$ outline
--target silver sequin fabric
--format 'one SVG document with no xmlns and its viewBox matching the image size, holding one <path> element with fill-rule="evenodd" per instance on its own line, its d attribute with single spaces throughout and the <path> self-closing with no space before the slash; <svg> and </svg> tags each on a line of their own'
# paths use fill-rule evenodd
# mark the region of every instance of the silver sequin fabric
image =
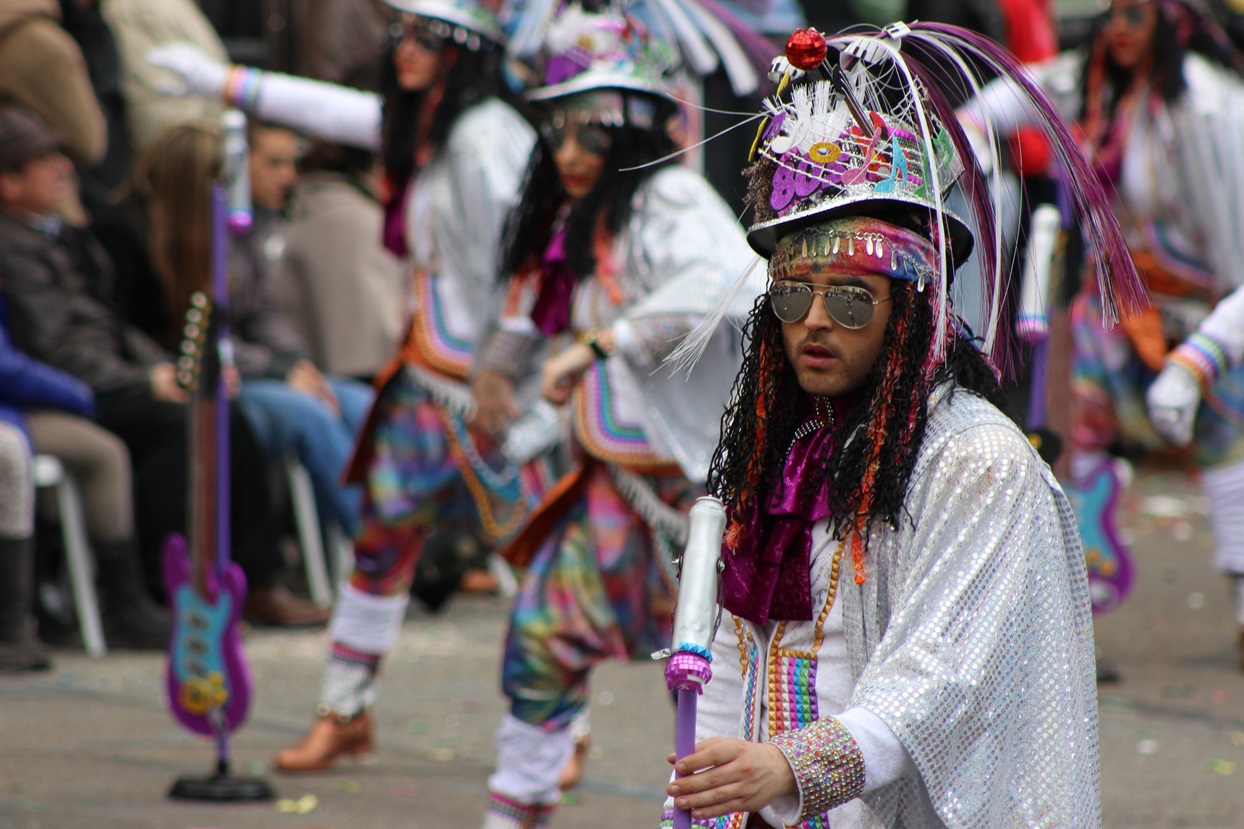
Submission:
<svg viewBox="0 0 1244 829">
<path fill-rule="evenodd" d="M 1096 827 L 1101 825 L 1097 711 L 1091 614 L 1082 549 L 1072 509 L 1052 474 L 1015 425 L 993 406 L 970 394 L 941 391 L 931 401 L 927 430 L 906 500 L 909 516 L 898 529 L 873 532 L 863 585 L 857 585 L 848 566 L 840 585 L 846 640 L 857 685 L 850 705 L 865 707 L 887 723 L 908 750 L 919 773 L 864 794 L 869 826 L 978 828 L 1031 827 Z"/>
</svg>

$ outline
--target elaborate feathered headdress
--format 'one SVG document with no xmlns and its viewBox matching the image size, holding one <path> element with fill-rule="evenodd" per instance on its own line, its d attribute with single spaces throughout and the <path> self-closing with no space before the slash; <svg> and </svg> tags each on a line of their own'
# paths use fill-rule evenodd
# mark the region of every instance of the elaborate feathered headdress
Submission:
<svg viewBox="0 0 1244 829">
<path fill-rule="evenodd" d="M 766 103 L 749 170 L 754 221 L 747 236 L 754 249 L 768 259 L 780 237 L 797 227 L 842 215 L 874 213 L 899 205 L 929 212 L 936 251 L 931 299 L 937 306 L 936 358 L 944 355 L 951 313 L 949 287 L 955 270 L 975 248 L 980 264 L 979 273 L 961 273 L 960 278 L 979 280 L 979 285 L 959 285 L 958 292 L 980 293 L 983 349 L 999 368 L 1009 364 L 1010 325 L 1001 317 L 1006 278 L 1003 235 L 993 208 L 1003 199 L 998 138 L 987 124 L 987 158 L 980 166 L 952 107 L 950 91 L 978 94 L 987 78 L 1008 76 L 1027 105 L 1036 109 L 1096 261 L 1106 325 L 1145 305 L 1145 290 L 1131 262 L 1109 200 L 1061 117 L 1014 57 L 987 38 L 957 27 L 932 23 L 896 23 L 880 30 L 827 37 L 813 29 L 801 29 L 789 37 L 785 55 L 773 61 L 771 75 L 780 88 Z M 703 338 L 693 334 L 673 357 L 677 362 L 692 362 Z M 699 334 L 720 321 L 719 317 L 706 321 Z"/>
</svg>

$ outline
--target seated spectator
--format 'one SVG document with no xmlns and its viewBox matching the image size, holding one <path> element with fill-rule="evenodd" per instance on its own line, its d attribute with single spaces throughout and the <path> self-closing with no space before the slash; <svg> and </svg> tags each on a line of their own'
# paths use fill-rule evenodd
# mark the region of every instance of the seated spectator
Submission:
<svg viewBox="0 0 1244 829">
<path fill-rule="evenodd" d="M 48 123 L 64 140 L 64 150 L 79 170 L 94 169 L 104 159 L 108 140 L 106 117 L 94 92 L 88 67 L 79 46 L 61 24 L 61 10 L 56 0 L 0 0 L 0 105 L 14 104 L 26 107 Z M 57 208 L 58 215 L 72 224 L 85 225 L 90 218 L 78 196 L 79 188 L 73 188 Z"/>
<path fill-rule="evenodd" d="M 13 344 L 29 355 L 84 381 L 96 393 L 98 423 L 125 441 L 134 469 L 137 526 L 149 588 L 160 592 L 160 551 L 168 535 L 186 531 L 188 498 L 186 393 L 177 385 L 175 368 L 166 351 L 140 331 L 120 320 L 100 297 L 108 295 L 112 266 L 94 238 L 83 230 L 61 225 L 52 211 L 69 189 L 69 160 L 60 152 L 61 140 L 37 117 L 14 106 L 0 111 L 0 291 L 7 303 Z M 245 610 L 256 621 L 288 625 L 317 624 L 326 620 L 326 611 L 294 596 L 276 582 L 284 563 L 274 527 L 260 454 L 236 405 L 231 420 L 232 554 L 246 574 L 250 588 Z"/>
<path fill-rule="evenodd" d="M 313 360 L 330 373 L 370 380 L 387 363 L 401 335 L 406 301 L 401 261 L 381 244 L 383 212 L 377 193 L 379 181 L 374 156 L 370 151 L 315 141 L 301 163 L 301 173 L 290 200 L 290 218 L 285 233 L 284 253 L 273 276 L 272 289 L 279 313 L 309 345 Z"/>
<path fill-rule="evenodd" d="M 56 0 L 0 0 L 0 103 L 22 105 L 38 115 L 63 137 L 65 153 L 78 165 L 90 167 L 100 162 L 106 150 L 107 132 L 105 117 L 94 94 L 82 52 L 71 36 L 60 25 L 61 12 Z"/>
<path fill-rule="evenodd" d="M 88 419 L 94 412 L 94 395 L 84 383 L 54 368 L 33 360 L 12 346 L 7 331 L 5 303 L 0 296 L 0 412 L 8 409 L 11 416 L 24 417 L 34 452 L 58 457 L 82 488 L 86 527 L 95 558 L 105 634 L 113 647 L 160 649 L 166 646 L 171 628 L 168 614 L 153 601 L 144 584 L 140 554 L 134 532 L 131 468 L 127 449 L 120 439 Z"/>
<path fill-rule="evenodd" d="M 254 226 L 248 235 L 233 242 L 230 253 L 230 332 L 242 384 L 237 399 L 268 459 L 274 462 L 293 452 L 309 473 L 321 515 L 352 535 L 357 527 L 361 493 L 358 487 L 339 483 L 372 397 L 371 387 L 357 381 L 323 375 L 309 358 L 302 342 L 276 312 L 268 287 L 267 267 L 281 253 L 281 211 L 293 177 L 298 138 L 286 129 L 264 127 L 252 130 L 250 171 L 255 212 Z M 152 141 L 136 162 L 135 191 L 145 201 L 151 261 L 163 302 L 164 322 L 150 333 L 170 343 L 175 340 L 189 295 L 208 286 L 211 268 L 204 254 L 210 241 L 210 186 L 220 163 L 221 144 L 214 124 L 174 125 Z"/>
</svg>

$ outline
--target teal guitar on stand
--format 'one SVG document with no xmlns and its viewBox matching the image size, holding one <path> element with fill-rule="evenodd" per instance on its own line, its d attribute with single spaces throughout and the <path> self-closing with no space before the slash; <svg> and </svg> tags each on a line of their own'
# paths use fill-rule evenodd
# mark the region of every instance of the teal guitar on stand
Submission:
<svg viewBox="0 0 1244 829">
<path fill-rule="evenodd" d="M 168 794 L 171 798 L 223 802 L 270 801 L 276 794 L 264 779 L 232 775 L 229 737 L 243 722 L 250 708 L 252 685 L 238 629 L 247 588 L 242 570 L 230 557 L 230 406 L 224 377 L 229 353 L 227 314 L 227 231 L 241 232 L 250 228 L 249 195 L 244 115 L 229 109 L 222 118 L 223 178 L 211 187 L 212 243 L 211 296 L 196 292 L 186 318 L 178 364 L 178 381 L 190 394 L 190 542 L 178 535 L 171 536 L 164 549 L 165 580 L 174 618 L 166 679 L 170 712 L 184 728 L 215 740 L 216 762 L 210 775 L 177 777 Z M 244 192 L 244 202 L 230 206 L 229 202 Z"/>
</svg>

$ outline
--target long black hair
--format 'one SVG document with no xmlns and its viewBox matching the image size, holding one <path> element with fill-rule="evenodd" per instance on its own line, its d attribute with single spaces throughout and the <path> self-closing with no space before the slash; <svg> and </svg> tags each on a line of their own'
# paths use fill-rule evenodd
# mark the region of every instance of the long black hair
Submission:
<svg viewBox="0 0 1244 829">
<path fill-rule="evenodd" d="M 673 103 L 663 99 L 656 99 L 658 103 L 652 126 L 643 127 L 630 123 L 608 128 L 613 138 L 601 175 L 590 192 L 572 206 L 567 217 L 566 253 L 568 264 L 580 279 L 593 275 L 596 266 L 594 244 L 599 223 L 611 234 L 617 233 L 630 217 L 636 191 L 654 172 L 674 160 L 666 158 L 678 149 L 665 124 L 674 111 Z M 542 137 L 534 147 L 523 181 L 520 201 L 507 219 L 501 249 L 500 278 L 505 279 L 540 259 L 547 245 L 556 214 L 565 197 L 551 148 Z M 631 111 L 629 96 L 640 95 L 654 101 L 654 96 L 633 92 L 623 92 L 623 112 Z M 546 118 L 556 109 L 556 102 L 551 102 Z"/>
<path fill-rule="evenodd" d="M 1151 45 L 1153 76 L 1159 97 L 1168 105 L 1174 104 L 1188 87 L 1182 71 L 1185 56 L 1190 52 L 1198 53 L 1213 63 L 1239 71 L 1242 67 L 1240 54 L 1214 20 L 1191 4 L 1180 3 L 1177 15 L 1182 19 L 1173 19 L 1164 2 L 1154 1 L 1159 11 Z M 1101 49 L 1103 53 L 1100 58 L 1090 53 L 1081 81 L 1082 103 L 1081 119 L 1085 116 L 1091 98 L 1095 93 L 1090 67 L 1095 59 L 1100 59 L 1106 82 L 1112 92 L 1105 108 L 1107 116 L 1112 117 L 1122 94 L 1131 83 L 1133 71 L 1115 62 L 1102 42 L 1103 32 L 1110 22 L 1112 13 L 1108 10 L 1094 22 L 1085 46 L 1091 53 Z"/>
<path fill-rule="evenodd" d="M 852 437 L 826 460 L 831 493 L 831 526 L 839 536 L 855 528 L 866 528 L 878 521 L 897 527 L 926 425 L 928 396 L 938 385 L 952 380 L 955 389 L 979 395 L 1002 408 L 1006 401 L 997 375 L 976 344 L 960 335 L 948 343 L 945 361 L 932 372 L 927 371 L 936 333 L 936 312 L 928 291 L 920 291 L 911 281 L 891 280 L 892 309 L 887 324 L 882 352 L 865 382 L 862 400 L 843 418 L 840 434 Z M 730 404 L 721 421 L 721 439 L 710 464 L 708 488 L 732 508 L 732 525 L 744 527 L 774 486 L 795 433 L 807 412 L 800 402 L 807 398 L 785 353 L 781 323 L 774 316 L 767 293 L 758 298 L 744 327 L 743 361 L 735 381 Z"/>
<path fill-rule="evenodd" d="M 444 40 L 442 59 L 453 62 L 443 81 L 426 90 L 411 91 L 400 89 L 393 57 L 401 39 L 402 29 L 396 25 L 391 31 L 381 70 L 380 90 L 383 102 L 382 127 L 382 157 L 386 176 L 392 182 L 405 183 L 415 171 L 420 162 L 418 150 L 426 147 L 429 159 L 442 147 L 459 115 L 472 106 L 491 97 L 498 97 L 523 112 L 525 106 L 503 81 L 501 67 L 503 48 L 487 38 L 480 38 L 478 49 L 471 49 L 448 38 Z"/>
</svg>

